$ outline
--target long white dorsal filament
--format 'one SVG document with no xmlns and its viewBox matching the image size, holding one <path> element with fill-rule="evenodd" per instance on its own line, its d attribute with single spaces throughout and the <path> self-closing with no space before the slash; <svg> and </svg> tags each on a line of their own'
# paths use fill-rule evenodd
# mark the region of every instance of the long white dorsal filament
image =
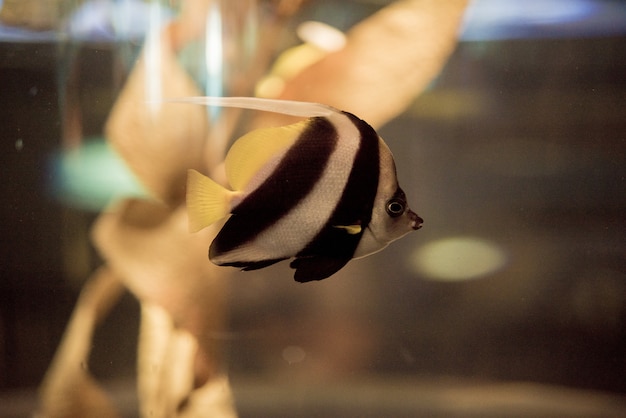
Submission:
<svg viewBox="0 0 626 418">
<path fill-rule="evenodd" d="M 315 103 L 274 99 L 259 98 L 251 97 L 226 97 L 198 96 L 196 97 L 186 97 L 165 99 L 164 101 L 168 103 L 185 103 L 209 106 L 230 107 L 264 111 L 302 117 L 311 117 L 328 116 L 334 113 L 338 113 L 338 110 L 326 105 Z"/>
</svg>

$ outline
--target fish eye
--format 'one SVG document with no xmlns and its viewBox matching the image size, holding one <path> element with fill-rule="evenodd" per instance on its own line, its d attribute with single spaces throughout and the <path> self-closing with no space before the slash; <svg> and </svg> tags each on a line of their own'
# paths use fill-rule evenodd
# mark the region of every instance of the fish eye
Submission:
<svg viewBox="0 0 626 418">
<path fill-rule="evenodd" d="M 392 198 L 387 202 L 386 209 L 387 213 L 392 217 L 397 217 L 401 215 L 405 212 L 405 207 L 406 203 L 402 200 L 397 198 Z"/>
</svg>

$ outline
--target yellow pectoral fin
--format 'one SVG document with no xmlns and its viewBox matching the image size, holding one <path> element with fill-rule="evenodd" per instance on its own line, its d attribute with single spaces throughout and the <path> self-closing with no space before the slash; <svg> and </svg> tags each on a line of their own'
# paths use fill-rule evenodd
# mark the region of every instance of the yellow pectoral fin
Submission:
<svg viewBox="0 0 626 418">
<path fill-rule="evenodd" d="M 360 233 L 362 229 L 361 225 L 355 224 L 357 225 L 334 225 L 333 227 L 335 228 L 342 229 L 346 230 L 347 233 L 353 235 Z"/>
<path fill-rule="evenodd" d="M 239 138 L 231 147 L 225 159 L 225 168 L 227 177 L 233 189 L 240 191 L 245 188 L 259 171 L 266 164 L 274 157 L 284 152 L 294 144 L 309 122 L 305 120 L 294 124 L 281 127 L 263 128 L 252 131 Z"/>
<path fill-rule="evenodd" d="M 231 192 L 195 170 L 190 169 L 188 172 L 186 198 L 190 232 L 197 232 L 225 217 L 230 213 L 230 198 Z"/>
</svg>

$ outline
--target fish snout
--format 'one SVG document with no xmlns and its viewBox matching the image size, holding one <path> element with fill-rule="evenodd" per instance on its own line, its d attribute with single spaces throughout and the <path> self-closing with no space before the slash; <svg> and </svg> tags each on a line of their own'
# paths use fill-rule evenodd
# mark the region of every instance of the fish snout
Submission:
<svg viewBox="0 0 626 418">
<path fill-rule="evenodd" d="M 421 228 L 423 224 L 423 219 L 420 217 L 414 212 L 410 210 L 409 209 L 407 214 L 408 214 L 410 221 L 410 225 L 413 230 L 417 230 Z"/>
</svg>

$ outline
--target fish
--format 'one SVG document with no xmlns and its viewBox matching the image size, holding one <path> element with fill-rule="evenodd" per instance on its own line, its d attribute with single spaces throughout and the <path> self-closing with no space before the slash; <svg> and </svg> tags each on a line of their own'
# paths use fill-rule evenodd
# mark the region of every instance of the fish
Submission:
<svg viewBox="0 0 626 418">
<path fill-rule="evenodd" d="M 284 126 L 257 129 L 245 134 L 232 144 L 225 157 L 224 168 L 230 188 L 224 187 L 209 177 L 193 169 L 188 170 L 186 200 L 190 232 L 197 232 L 222 220 L 226 220 L 208 248 L 209 258 L 215 265 L 236 267 L 246 271 L 261 269 L 290 258 L 296 281 L 301 283 L 325 279 L 339 271 L 350 261 L 378 252 L 399 238 L 422 227 L 423 219 L 410 209 L 404 192 L 398 184 L 395 162 L 388 146 L 371 126 L 353 114 L 323 104 L 251 97 L 204 97 L 169 99 L 173 102 L 250 109 L 279 113 L 305 118 L 299 122 Z"/>
</svg>

